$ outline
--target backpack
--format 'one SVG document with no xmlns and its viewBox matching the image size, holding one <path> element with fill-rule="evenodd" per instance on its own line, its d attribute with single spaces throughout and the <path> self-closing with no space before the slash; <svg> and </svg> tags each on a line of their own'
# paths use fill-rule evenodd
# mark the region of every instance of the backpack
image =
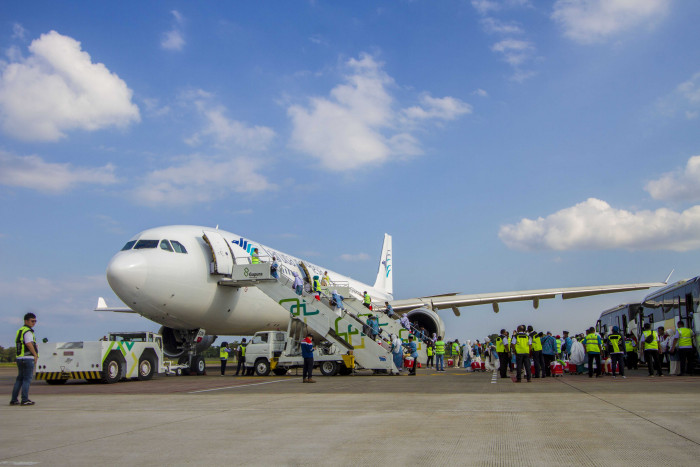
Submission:
<svg viewBox="0 0 700 467">
<path fill-rule="evenodd" d="M 654 336 L 652 331 L 648 336 L 645 337 L 645 343 L 650 344 L 654 341 Z"/>
</svg>

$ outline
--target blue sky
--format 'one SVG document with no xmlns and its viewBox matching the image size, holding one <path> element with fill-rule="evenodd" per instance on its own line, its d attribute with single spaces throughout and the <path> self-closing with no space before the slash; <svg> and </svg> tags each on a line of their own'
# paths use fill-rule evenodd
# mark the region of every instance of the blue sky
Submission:
<svg viewBox="0 0 700 467">
<path fill-rule="evenodd" d="M 383 232 L 393 234 L 396 299 L 448 292 L 472 293 L 661 280 L 675 267 L 674 280 L 695 276 L 700 245 L 700 60 L 699 3 L 676 0 L 476 0 L 472 1 L 284 2 L 122 2 L 112 5 L 89 2 L 8 2 L 0 11 L 0 345 L 9 345 L 25 311 L 39 314 L 38 336 L 56 340 L 94 339 L 111 330 L 158 328 L 141 317 L 92 313 L 99 295 L 119 306 L 103 273 L 110 258 L 136 231 L 169 224 L 216 225 L 367 282 L 374 281 Z M 644 297 L 644 292 L 568 301 L 544 300 L 536 312 L 527 304 L 504 304 L 495 316 L 489 306 L 464 308 L 460 319 L 441 311 L 452 337 L 475 338 L 523 322 L 556 332 L 591 325 L 603 309 Z"/>
</svg>

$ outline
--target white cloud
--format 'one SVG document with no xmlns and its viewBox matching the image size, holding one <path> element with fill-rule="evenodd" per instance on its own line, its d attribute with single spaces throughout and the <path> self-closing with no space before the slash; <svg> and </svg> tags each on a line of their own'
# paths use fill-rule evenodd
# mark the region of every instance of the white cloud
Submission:
<svg viewBox="0 0 700 467">
<path fill-rule="evenodd" d="M 175 24 L 171 30 L 163 34 L 161 42 L 161 48 L 168 50 L 179 51 L 183 49 L 185 45 L 185 40 L 180 27 L 184 22 L 184 18 L 181 13 L 173 9 L 171 12 L 174 18 Z"/>
<path fill-rule="evenodd" d="M 340 258 L 345 261 L 357 262 L 370 260 L 370 256 L 368 254 L 364 253 L 359 253 L 357 254 L 341 254 Z"/>
<path fill-rule="evenodd" d="M 511 39 L 506 39 L 497 43 L 492 46 L 492 50 L 503 55 L 505 61 L 514 67 L 518 67 L 531 58 L 535 49 L 533 44 L 527 41 Z"/>
<path fill-rule="evenodd" d="M 162 205 L 180 206 L 206 202 L 222 198 L 232 192 L 239 193 L 257 193 L 275 189 L 275 185 L 271 183 L 262 175 L 257 172 L 260 163 L 248 157 L 238 157 L 227 160 L 219 160 L 198 155 L 190 156 L 183 164 L 151 172 L 135 190 L 132 194 L 135 202 L 151 206 Z"/>
<path fill-rule="evenodd" d="M 700 104 L 700 72 L 694 74 L 692 78 L 682 83 L 677 86 L 677 91 L 690 103 L 696 104 Z"/>
<path fill-rule="evenodd" d="M 421 105 L 400 111 L 395 110 L 394 99 L 389 90 L 395 85 L 394 80 L 382 70 L 382 64 L 367 54 L 362 54 L 359 59 L 351 59 L 346 63 L 349 73 L 345 78 L 345 82 L 332 89 L 329 98 L 317 97 L 310 98 L 308 107 L 293 105 L 288 108 L 288 116 L 292 119 L 293 129 L 290 144 L 294 149 L 317 158 L 323 168 L 336 171 L 351 170 L 370 164 L 381 164 L 391 158 L 423 154 L 419 142 L 410 132 L 421 121 L 432 119 L 450 120 L 471 111 L 470 106 L 453 97 L 434 98 L 424 93 L 421 99 Z"/>
<path fill-rule="evenodd" d="M 140 121 L 139 108 L 131 102 L 132 92 L 116 74 L 110 72 L 104 64 L 92 62 L 89 54 L 81 50 L 80 42 L 52 31 L 31 42 L 29 49 L 31 55 L 27 58 L 7 64 L 0 69 L 0 123 L 7 134 L 23 140 L 54 141 L 64 137 L 67 130 L 79 129 L 92 131 L 111 126 L 124 127 L 131 123 Z"/>
<path fill-rule="evenodd" d="M 25 40 L 27 32 L 25 28 L 20 24 L 18 23 L 14 23 L 12 28 L 13 32 L 12 37 L 14 39 Z"/>
<path fill-rule="evenodd" d="M 480 88 L 472 92 L 473 95 L 476 95 L 480 97 L 487 97 L 489 96 L 488 92 Z"/>
<path fill-rule="evenodd" d="M 209 101 L 210 95 L 203 92 L 198 93 L 194 103 L 198 111 L 206 120 L 204 128 L 186 140 L 187 144 L 196 145 L 201 144 L 205 138 L 211 138 L 216 146 L 223 147 L 229 147 L 234 144 L 242 148 L 258 150 L 263 150 L 267 148 L 275 137 L 275 133 L 271 128 L 263 126 L 248 126 L 246 123 L 230 119 L 225 115 L 226 110 L 222 105 L 213 104 Z"/>
<path fill-rule="evenodd" d="M 517 224 L 505 225 L 500 228 L 499 237 L 509 248 L 521 250 L 600 250 L 621 248 L 631 250 L 665 250 L 684 251 L 700 248 L 700 206 L 695 206 L 679 213 L 664 208 L 653 211 L 645 210 L 635 212 L 612 208 L 607 202 L 594 198 L 589 199 L 572 207 L 561 210 L 544 218 L 541 217 L 535 220 L 523 219 Z"/>
<path fill-rule="evenodd" d="M 486 17 L 481 20 L 481 23 L 487 33 L 494 34 L 522 34 L 524 31 L 517 23 L 513 22 L 504 22 L 495 18 L 491 17 Z"/>
<path fill-rule="evenodd" d="M 94 168 L 74 167 L 70 164 L 50 163 L 37 156 L 16 156 L 0 150 L 0 184 L 32 189 L 40 191 L 57 193 L 66 191 L 79 184 L 94 184 L 107 185 L 117 183 L 113 165 L 109 164 L 103 167 Z"/>
<path fill-rule="evenodd" d="M 684 171 L 677 171 L 664 174 L 659 179 L 648 182 L 644 189 L 655 199 L 673 201 L 696 201 L 700 200 L 700 155 L 689 158 Z"/>
<path fill-rule="evenodd" d="M 489 12 L 497 11 L 501 9 L 501 5 L 497 1 L 489 0 L 472 0 L 471 3 L 472 5 L 480 14 L 485 15 L 491 13 Z"/>
<path fill-rule="evenodd" d="M 566 36 L 579 43 L 586 44 L 601 42 L 614 35 L 639 26 L 651 25 L 666 13 L 671 0 L 557 0 L 553 8 L 552 19 L 562 27 Z"/>
</svg>

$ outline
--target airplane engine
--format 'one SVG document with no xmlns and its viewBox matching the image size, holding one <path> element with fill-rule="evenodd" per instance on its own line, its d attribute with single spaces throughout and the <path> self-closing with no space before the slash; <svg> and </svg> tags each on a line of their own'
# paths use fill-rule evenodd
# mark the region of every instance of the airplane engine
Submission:
<svg viewBox="0 0 700 467">
<path fill-rule="evenodd" d="M 218 336 L 206 335 L 199 342 L 195 343 L 193 341 L 198 330 L 181 330 L 173 329 L 168 327 L 162 326 L 159 332 L 163 338 L 163 351 L 166 356 L 170 358 L 176 358 L 184 355 L 187 351 L 187 346 L 189 342 L 194 343 L 194 348 L 195 352 L 199 355 L 210 347 Z"/>
<path fill-rule="evenodd" d="M 407 315 L 411 323 L 420 327 L 424 327 L 430 336 L 434 333 L 439 336 L 445 337 L 445 326 L 443 321 L 437 313 L 427 308 L 418 308 L 408 312 Z"/>
</svg>

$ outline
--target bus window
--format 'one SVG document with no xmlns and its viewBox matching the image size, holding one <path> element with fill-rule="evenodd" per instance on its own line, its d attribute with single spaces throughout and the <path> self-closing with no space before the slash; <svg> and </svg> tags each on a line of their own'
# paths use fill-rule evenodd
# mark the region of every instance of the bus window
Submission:
<svg viewBox="0 0 700 467">
<path fill-rule="evenodd" d="M 628 331 L 627 327 L 628 322 L 627 321 L 627 316 L 622 315 L 622 327 L 621 329 L 626 335 Z"/>
<path fill-rule="evenodd" d="M 601 332 L 601 321 L 599 318 L 596 323 L 596 332 L 599 333 Z"/>
</svg>

